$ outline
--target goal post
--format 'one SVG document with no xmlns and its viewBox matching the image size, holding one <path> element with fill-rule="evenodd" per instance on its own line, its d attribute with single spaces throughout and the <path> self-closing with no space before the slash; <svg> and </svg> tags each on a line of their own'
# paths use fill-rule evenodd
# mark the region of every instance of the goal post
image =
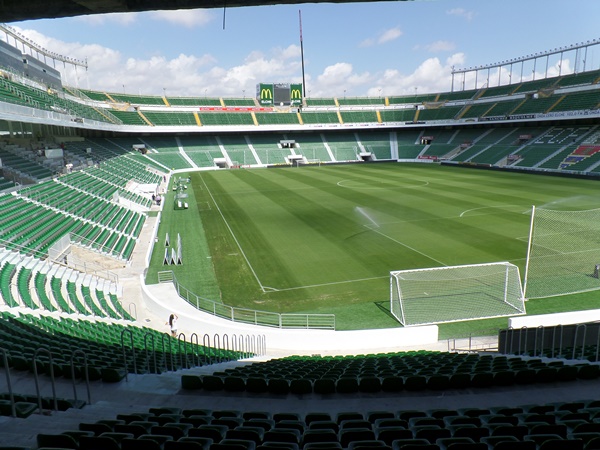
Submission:
<svg viewBox="0 0 600 450">
<path fill-rule="evenodd" d="M 390 272 L 390 309 L 393 316 L 404 326 L 420 325 L 519 315 L 526 314 L 520 275 L 518 267 L 508 262 L 441 267 L 396 271 Z"/>
<path fill-rule="evenodd" d="M 524 284 L 524 291 L 528 298 L 543 298 L 596 290 L 600 290 L 600 280 L 597 274 L 600 263 L 600 209 L 580 210 L 554 210 L 537 207 L 532 209 L 532 215 Z"/>
</svg>

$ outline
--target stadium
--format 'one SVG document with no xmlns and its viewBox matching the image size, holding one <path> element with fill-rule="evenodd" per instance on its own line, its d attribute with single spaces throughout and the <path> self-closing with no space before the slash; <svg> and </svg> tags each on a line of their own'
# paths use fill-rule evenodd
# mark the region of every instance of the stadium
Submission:
<svg viewBox="0 0 600 450">
<path fill-rule="evenodd" d="M 255 96 L 233 97 L 150 95 L 94 90 L 68 85 L 46 58 L 81 67 L 87 63 L 48 52 L 7 25 L 0 26 L 7 39 L 0 42 L 0 162 L 0 233 L 1 359 L 6 382 L 0 403 L 0 449 L 149 450 L 413 450 L 600 449 L 598 381 L 600 341 L 600 229 L 597 186 L 600 175 L 600 70 L 585 63 L 600 41 L 589 41 L 478 67 L 453 70 L 451 88 L 442 92 L 401 95 L 311 97 L 302 82 L 257 82 Z M 4 20 L 88 14 L 82 3 L 65 0 L 33 11 L 8 1 Z M 569 73 L 548 74 L 548 61 L 569 55 L 579 62 Z M 100 2 L 94 12 L 143 10 L 139 2 Z M 546 63 L 546 76 L 530 79 L 522 74 Z M 188 2 L 177 7 L 221 7 Z"/>
</svg>

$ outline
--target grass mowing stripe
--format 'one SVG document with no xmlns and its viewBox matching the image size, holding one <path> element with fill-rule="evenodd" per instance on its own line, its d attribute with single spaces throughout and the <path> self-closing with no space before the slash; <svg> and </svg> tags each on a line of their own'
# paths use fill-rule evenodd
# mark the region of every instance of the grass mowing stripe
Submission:
<svg viewBox="0 0 600 450">
<path fill-rule="evenodd" d="M 455 195 L 450 200 L 441 194 L 448 191 L 445 186 L 435 192 L 429 189 L 412 190 L 397 198 L 390 197 L 388 192 L 375 193 L 370 191 L 365 192 L 360 190 L 342 189 L 333 189 L 329 191 L 332 195 L 354 201 L 362 205 L 369 205 L 375 216 L 384 217 L 380 211 L 386 211 L 399 219 L 395 224 L 396 228 L 401 229 L 400 233 L 391 234 L 387 232 L 379 231 L 382 235 L 423 255 L 434 261 L 422 261 L 421 264 L 436 265 L 446 260 L 435 257 L 435 247 L 427 251 L 422 247 L 430 242 L 438 242 L 444 233 L 440 228 L 440 223 L 450 224 L 455 230 L 462 247 L 477 245 L 474 251 L 478 256 L 474 256 L 468 263 L 490 262 L 488 253 L 481 250 L 490 245 L 496 246 L 498 241 L 507 241 L 510 237 L 503 233 L 494 233 L 488 229 L 482 229 L 475 219 L 456 221 L 459 215 L 442 218 L 439 214 L 450 205 L 451 210 L 456 211 L 455 205 L 459 198 L 471 206 L 481 206 L 481 203 L 474 203 L 468 200 L 468 195 L 472 190 L 465 190 L 463 195 Z M 414 236 L 432 230 L 430 239 L 410 240 L 416 244 L 406 245 L 406 238 L 398 237 L 408 229 L 414 229 Z M 310 177 L 295 171 L 287 171 L 292 178 L 310 183 Z M 420 219 L 429 219 L 429 222 L 411 226 L 404 223 L 407 217 L 411 220 Z M 516 219 L 522 221 L 523 233 L 527 232 L 527 218 L 517 214 Z M 396 177 L 401 176 L 404 172 L 404 166 L 396 166 L 394 173 Z M 510 253 L 502 260 L 514 258 L 518 253 Z M 510 243 L 513 248 L 521 249 L 520 243 Z M 461 255 L 459 259 L 465 260 L 465 255 Z M 312 172 L 317 172 L 321 169 L 312 169 Z M 352 172 L 363 173 L 359 169 Z M 415 199 L 408 202 L 409 197 Z M 460 263 L 453 261 L 451 265 Z M 388 270 L 398 270 L 392 267 Z M 415 205 L 411 209 L 408 205 Z M 509 230 L 514 233 L 513 228 Z M 477 238 L 482 235 L 482 239 Z"/>
<path fill-rule="evenodd" d="M 174 209 L 174 193 L 170 188 L 163 197 L 164 204 L 157 238 L 152 255 L 146 278 L 146 283 L 153 284 L 158 282 L 157 271 L 172 270 L 180 283 L 195 294 L 204 298 L 219 302 L 221 295 L 214 268 L 211 253 L 203 225 L 203 218 L 198 208 L 199 196 L 193 184 L 187 191 L 188 209 Z M 169 252 L 177 246 L 177 234 L 181 235 L 182 243 L 183 265 L 163 265 L 166 235 L 168 232 L 170 240 Z M 187 177 L 183 173 L 181 177 Z"/>
<path fill-rule="evenodd" d="M 291 277 L 286 272 L 297 274 L 293 277 L 300 285 L 317 284 L 356 278 L 364 274 L 364 266 L 353 264 L 353 260 L 348 258 L 348 252 L 351 248 L 343 244 L 346 237 L 364 231 L 361 227 L 336 210 L 328 208 L 328 203 L 323 197 L 314 192 L 307 196 L 302 195 L 299 191 L 288 191 L 278 183 L 275 176 L 263 177 L 257 171 L 244 173 L 243 179 L 249 183 L 260 183 L 263 204 L 268 210 L 268 221 L 258 218 L 264 230 L 274 239 L 278 239 L 279 245 L 275 252 L 288 260 L 279 267 L 279 273 L 272 271 L 268 275 L 271 280 L 270 285 L 279 288 L 294 287 L 285 281 Z M 317 265 L 326 259 L 345 261 L 354 266 L 349 275 L 347 270 L 343 271 L 334 266 L 325 271 Z M 277 222 L 273 222 L 273 211 L 277 216 Z M 291 171 L 281 171 L 281 175 L 286 175 Z M 307 277 L 315 283 L 306 283 Z M 344 277 L 339 279 L 338 274 Z"/>
<path fill-rule="evenodd" d="M 283 263 L 276 257 L 276 250 L 272 242 L 266 239 L 256 220 L 252 220 L 236 196 L 228 194 L 223 188 L 223 183 L 236 187 L 241 184 L 234 172 L 229 172 L 215 176 L 211 173 L 204 173 L 200 176 L 209 188 L 214 200 L 219 203 L 219 208 L 230 227 L 234 230 L 233 234 L 223 226 L 223 218 L 216 207 L 205 217 L 207 232 L 216 238 L 211 241 L 213 258 L 225 301 L 232 305 L 257 309 L 264 309 L 257 306 L 265 302 L 265 294 L 262 288 L 262 279 L 258 285 L 247 260 L 241 257 L 239 249 L 243 248 L 245 254 L 250 254 L 252 262 L 259 261 L 261 265 L 270 264 L 273 271 Z M 239 241 L 233 240 L 234 235 L 239 237 Z M 247 205 L 247 197 L 244 197 L 244 205 Z M 206 189 L 206 198 L 210 198 Z M 250 210 L 257 210 L 254 206 Z"/>
<path fill-rule="evenodd" d="M 367 204 L 372 205 L 383 200 L 379 198 L 382 194 L 372 193 L 357 192 L 350 190 L 339 189 L 336 182 L 336 186 L 332 187 L 328 185 L 327 189 L 323 189 L 321 194 L 318 195 L 321 202 L 326 203 L 329 196 L 333 195 L 339 199 L 343 199 L 347 200 L 351 210 L 356 208 L 357 200 L 361 204 Z M 406 248 L 427 258 L 421 263 L 430 264 L 432 259 L 435 263 L 440 263 L 438 260 L 398 240 L 376 229 L 377 222 L 366 215 L 367 220 L 364 224 L 369 230 Z M 312 184 L 313 177 L 310 176 L 320 171 L 313 168 L 306 171 L 289 170 L 284 172 L 287 178 L 291 179 L 300 183 Z M 396 205 L 387 204 L 387 209 L 394 209 Z M 360 217 L 358 214 L 354 214 L 353 221 Z M 394 266 L 389 266 L 390 268 L 386 271 L 393 270 Z M 335 203 L 339 203 L 336 199 Z M 361 230 L 359 233 L 365 232 Z M 395 262 L 391 261 L 392 265 Z"/>
<path fill-rule="evenodd" d="M 203 184 L 206 189 L 209 196 L 212 201 L 212 203 L 216 208 L 224 223 L 230 233 L 232 238 L 235 242 L 248 266 L 249 269 L 253 275 L 261 289 L 261 290 L 265 290 L 252 265 L 248 259 L 244 251 L 230 226 L 222 212 L 218 204 L 215 200 L 209 188 L 205 182 L 203 178 L 202 179 Z"/>
</svg>

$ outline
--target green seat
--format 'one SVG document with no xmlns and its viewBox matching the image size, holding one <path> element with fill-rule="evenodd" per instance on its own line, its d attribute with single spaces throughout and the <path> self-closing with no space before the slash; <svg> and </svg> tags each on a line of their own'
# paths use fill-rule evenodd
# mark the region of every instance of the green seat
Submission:
<svg viewBox="0 0 600 450">
<path fill-rule="evenodd" d="M 25 418 L 29 416 L 33 413 L 38 409 L 38 405 L 36 403 L 20 401 L 15 401 L 15 416 L 19 418 Z M 12 411 L 11 404 L 10 400 L 6 400 L 2 399 L 0 402 L 0 416 L 12 416 Z"/>
<path fill-rule="evenodd" d="M 290 385 L 290 392 L 297 395 L 308 394 L 313 392 L 313 385 L 310 379 L 301 378 L 303 379 L 295 379 L 291 380 Z"/>
<path fill-rule="evenodd" d="M 203 389 L 210 391 L 216 391 L 224 389 L 224 385 L 222 377 L 211 375 L 205 375 L 202 379 Z"/>
<path fill-rule="evenodd" d="M 282 378 L 272 378 L 274 379 L 269 379 L 267 384 L 269 392 L 275 394 L 285 394 L 289 393 L 290 387 L 289 380 Z"/>
<path fill-rule="evenodd" d="M 383 392 L 397 392 L 401 391 L 404 387 L 404 381 L 402 377 L 398 376 L 388 376 L 383 378 L 381 387 Z"/>
<path fill-rule="evenodd" d="M 359 388 L 358 381 L 356 377 L 343 377 L 339 379 L 335 382 L 336 392 L 341 393 L 354 393 L 358 392 Z"/>
<path fill-rule="evenodd" d="M 359 378 L 358 388 L 360 392 L 372 392 L 372 393 L 381 391 L 381 379 L 376 376 L 363 376 Z"/>
<path fill-rule="evenodd" d="M 223 379 L 223 386 L 226 391 L 233 392 L 241 392 L 246 390 L 246 384 L 244 379 L 240 377 L 236 376 L 228 376 Z"/>
<path fill-rule="evenodd" d="M 324 378 L 315 380 L 313 388 L 315 393 L 322 394 L 331 394 L 335 393 L 335 380 L 328 378 Z"/>
<path fill-rule="evenodd" d="M 183 374 L 181 378 L 182 389 L 187 390 L 197 390 L 202 389 L 203 385 L 201 377 L 197 375 Z"/>
<path fill-rule="evenodd" d="M 51 434 L 42 434 L 37 434 L 37 444 L 38 448 L 45 447 L 78 450 L 78 445 L 74 438 L 68 435 L 62 434 L 55 435 Z"/>
<path fill-rule="evenodd" d="M 254 393 L 260 393 L 267 392 L 268 390 L 267 380 L 265 378 L 255 377 L 251 377 L 246 380 L 246 391 Z"/>
</svg>

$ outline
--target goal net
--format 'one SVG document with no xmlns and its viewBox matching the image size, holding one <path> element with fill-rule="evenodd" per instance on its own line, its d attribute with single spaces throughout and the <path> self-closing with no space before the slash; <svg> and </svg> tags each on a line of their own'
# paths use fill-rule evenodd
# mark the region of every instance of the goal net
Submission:
<svg viewBox="0 0 600 450">
<path fill-rule="evenodd" d="M 598 276 L 600 261 L 600 209 L 578 211 L 554 210 L 534 208 L 532 212 L 532 219 L 525 279 L 524 291 L 528 298 L 539 298 L 570 294 L 600 289 L 600 280 Z"/>
<path fill-rule="evenodd" d="M 395 271 L 390 273 L 390 309 L 395 318 L 405 326 L 440 323 L 525 314 L 525 307 L 518 267 L 508 262 Z"/>
</svg>

